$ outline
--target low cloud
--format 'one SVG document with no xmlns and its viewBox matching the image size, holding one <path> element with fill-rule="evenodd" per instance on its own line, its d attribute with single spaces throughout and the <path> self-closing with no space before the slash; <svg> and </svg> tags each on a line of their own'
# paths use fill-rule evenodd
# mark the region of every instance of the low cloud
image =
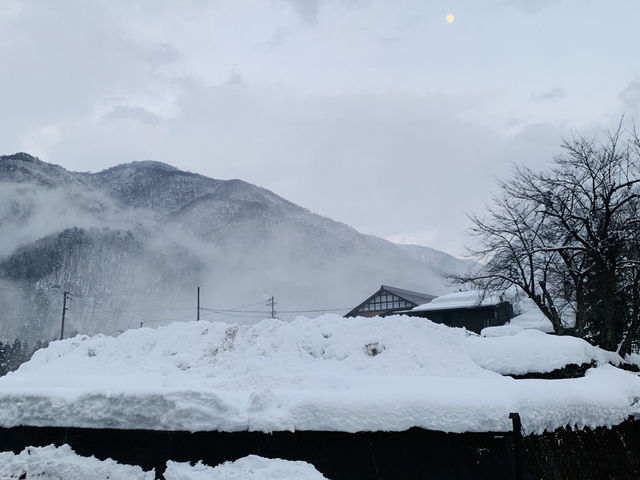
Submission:
<svg viewBox="0 0 640 480">
<path fill-rule="evenodd" d="M 626 88 L 621 92 L 619 96 L 622 103 L 625 111 L 635 116 L 637 116 L 640 111 L 640 81 L 634 80 L 628 84 Z"/>
<path fill-rule="evenodd" d="M 535 92 L 531 94 L 531 100 L 535 102 L 543 102 L 557 100 L 567 97 L 565 92 L 562 88 L 556 87 L 552 89 L 544 92 L 539 93 Z"/>
<path fill-rule="evenodd" d="M 103 116 L 103 119 L 110 120 L 132 120 L 151 125 L 158 124 L 161 120 L 160 116 L 143 107 L 125 105 L 121 105 L 115 107 Z"/>
</svg>

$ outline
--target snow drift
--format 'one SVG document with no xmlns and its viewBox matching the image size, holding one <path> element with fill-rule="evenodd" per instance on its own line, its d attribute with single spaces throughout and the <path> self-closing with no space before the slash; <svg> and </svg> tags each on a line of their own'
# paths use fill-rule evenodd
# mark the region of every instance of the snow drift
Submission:
<svg viewBox="0 0 640 480">
<path fill-rule="evenodd" d="M 153 480 L 156 476 L 154 470 L 146 471 L 137 466 L 124 465 L 110 459 L 100 460 L 94 457 L 85 457 L 77 454 L 67 445 L 59 446 L 50 445 L 43 447 L 28 447 L 18 454 L 10 452 L 0 452 L 0 478 L 37 478 L 45 480 L 63 479 L 68 480 L 102 480 L 110 478 L 132 480 Z M 200 462 L 193 464 L 169 461 L 163 477 L 168 480 L 326 480 L 312 465 L 302 461 L 290 461 L 279 459 L 270 459 L 252 455 L 230 462 L 226 462 L 213 468 Z"/>
<path fill-rule="evenodd" d="M 268 319 L 252 325 L 235 325 L 218 322 L 175 323 L 164 327 L 132 329 L 114 338 L 101 335 L 93 337 L 81 336 L 51 343 L 15 372 L 0 379 L 0 425 L 7 427 L 19 425 L 203 431 L 274 431 L 315 430 L 352 432 L 363 431 L 400 431 L 413 427 L 450 432 L 510 431 L 509 412 L 520 412 L 525 432 L 540 432 L 568 425 L 579 427 L 617 424 L 639 411 L 640 378 L 606 363 L 620 358 L 591 346 L 582 340 L 527 331 L 503 337 L 469 337 L 463 329 L 450 328 L 421 318 L 401 317 L 344 319 L 333 314 L 311 319 L 300 317 L 291 322 Z M 501 374 L 551 371 L 570 363 L 580 364 L 595 362 L 584 378 L 561 380 L 516 380 Z"/>
<path fill-rule="evenodd" d="M 0 478 L 5 479 L 37 478 L 45 480 L 63 479 L 68 480 L 102 480 L 111 478 L 116 479 L 139 480 L 154 480 L 155 476 L 154 472 L 145 472 L 140 467 L 120 464 L 110 459 L 100 460 L 93 457 L 85 457 L 78 455 L 67 445 L 57 447 L 51 445 L 44 447 L 28 447 L 18 454 L 10 452 L 0 452 Z"/>
<path fill-rule="evenodd" d="M 164 476 L 166 480 L 327 480 L 311 464 L 301 461 L 290 461 L 279 459 L 269 459 L 254 455 L 250 455 L 232 462 L 226 462 L 215 467 L 211 467 L 199 462 L 192 466 L 188 463 L 173 462 L 169 460 Z"/>
</svg>

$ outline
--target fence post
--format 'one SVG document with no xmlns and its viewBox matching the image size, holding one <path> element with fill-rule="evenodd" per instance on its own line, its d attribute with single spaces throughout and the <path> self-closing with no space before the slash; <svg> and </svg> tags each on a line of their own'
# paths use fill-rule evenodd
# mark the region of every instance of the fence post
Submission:
<svg viewBox="0 0 640 480">
<path fill-rule="evenodd" d="M 521 419 L 519 413 L 510 413 L 508 417 L 512 420 L 513 436 L 514 457 L 515 461 L 515 476 L 516 480 L 523 480 L 522 459 L 522 438 L 521 427 L 522 429 Z"/>
</svg>

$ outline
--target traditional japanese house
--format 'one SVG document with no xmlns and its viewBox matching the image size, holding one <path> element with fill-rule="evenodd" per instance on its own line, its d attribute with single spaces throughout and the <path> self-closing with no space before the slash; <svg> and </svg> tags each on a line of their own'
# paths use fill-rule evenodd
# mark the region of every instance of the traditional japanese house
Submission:
<svg viewBox="0 0 640 480">
<path fill-rule="evenodd" d="M 383 284 L 378 291 L 377 291 L 356 307 L 345 315 L 345 317 L 351 317 L 360 316 L 364 317 L 385 316 L 399 312 L 405 312 L 421 305 L 427 304 L 437 296 L 389 286 Z"/>
</svg>

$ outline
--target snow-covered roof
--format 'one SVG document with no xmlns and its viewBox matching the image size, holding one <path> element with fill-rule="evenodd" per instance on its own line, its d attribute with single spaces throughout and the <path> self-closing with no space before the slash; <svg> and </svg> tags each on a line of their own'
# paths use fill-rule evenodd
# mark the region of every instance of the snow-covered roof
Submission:
<svg viewBox="0 0 640 480">
<path fill-rule="evenodd" d="M 428 294 L 386 285 L 382 285 L 381 287 L 389 292 L 394 294 L 417 305 L 418 305 L 432 301 L 437 296 Z"/>
<path fill-rule="evenodd" d="M 428 303 L 416 307 L 411 311 L 430 311 L 454 309 L 471 308 L 482 306 L 493 306 L 504 302 L 500 297 L 477 290 L 471 290 L 469 291 L 456 292 L 437 297 Z"/>
<path fill-rule="evenodd" d="M 451 432 L 511 430 L 510 412 L 520 412 L 525 432 L 538 432 L 566 426 L 594 426 L 618 424 L 640 410 L 640 377 L 605 364 L 621 359 L 574 337 L 558 337 L 530 330 L 499 338 L 470 337 L 463 329 L 436 324 L 424 318 L 401 316 L 345 319 L 335 314 L 311 319 L 299 317 L 290 323 L 271 318 L 248 326 L 205 321 L 176 323 L 164 327 L 132 329 L 114 338 L 105 336 L 81 336 L 53 342 L 16 371 L 0 378 L 0 426 L 11 427 L 18 425 L 202 431 L 402 431 L 414 427 Z M 561 380 L 516 380 L 502 375 L 553 371 L 569 363 L 582 364 L 597 362 L 584 378 Z"/>
</svg>

